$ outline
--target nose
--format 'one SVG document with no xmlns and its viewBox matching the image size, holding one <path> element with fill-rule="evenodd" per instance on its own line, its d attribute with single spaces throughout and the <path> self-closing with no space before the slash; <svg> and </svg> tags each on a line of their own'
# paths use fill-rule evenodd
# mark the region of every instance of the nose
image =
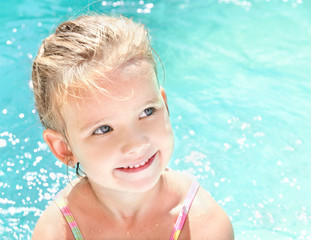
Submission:
<svg viewBox="0 0 311 240">
<path fill-rule="evenodd" d="M 126 136 L 125 137 L 125 138 L 121 147 L 121 150 L 123 154 L 128 155 L 128 157 L 133 157 L 140 156 L 145 153 L 150 146 L 150 144 L 147 137 L 146 136 L 131 134 Z"/>
</svg>

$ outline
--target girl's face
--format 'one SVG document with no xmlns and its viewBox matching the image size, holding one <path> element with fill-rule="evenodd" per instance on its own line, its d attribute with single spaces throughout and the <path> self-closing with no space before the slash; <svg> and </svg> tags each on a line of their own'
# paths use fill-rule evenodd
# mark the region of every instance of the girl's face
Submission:
<svg viewBox="0 0 311 240">
<path fill-rule="evenodd" d="M 154 186 L 158 180 L 162 172 L 166 167 L 173 151 L 173 134 L 166 105 L 166 98 L 164 90 L 159 88 L 153 66 L 147 61 L 141 60 L 132 62 L 112 73 L 108 76 L 111 81 L 103 80 L 100 86 L 109 91 L 107 95 L 98 92 L 92 95 L 84 96 L 82 100 L 78 100 L 78 104 L 72 100 L 62 108 L 62 114 L 66 125 L 70 148 L 74 155 L 74 160 L 79 162 L 93 187 L 100 189 L 104 188 L 114 190 L 134 192 L 143 192 Z"/>
</svg>

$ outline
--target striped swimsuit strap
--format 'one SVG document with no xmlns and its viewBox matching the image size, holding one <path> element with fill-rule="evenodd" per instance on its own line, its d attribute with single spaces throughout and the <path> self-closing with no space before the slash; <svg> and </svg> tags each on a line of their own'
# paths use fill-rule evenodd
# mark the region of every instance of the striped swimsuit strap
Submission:
<svg viewBox="0 0 311 240">
<path fill-rule="evenodd" d="M 60 192 L 55 198 L 54 200 L 58 206 L 60 210 L 65 218 L 76 240 L 83 240 L 83 239 L 82 235 L 72 214 L 68 208 L 65 200 Z"/>
<path fill-rule="evenodd" d="M 183 227 L 185 221 L 193 201 L 199 188 L 199 183 L 195 180 L 193 180 L 192 184 L 189 189 L 178 217 L 171 235 L 170 240 L 177 240 Z M 66 220 L 76 240 L 83 240 L 82 234 L 81 233 L 76 223 L 72 214 L 67 206 L 66 202 L 61 193 L 61 191 L 54 199 L 59 208 Z"/>
<path fill-rule="evenodd" d="M 177 240 L 180 234 L 187 216 L 190 209 L 192 203 L 194 199 L 199 188 L 199 183 L 195 180 L 193 180 L 192 184 L 189 189 L 183 204 L 183 206 L 180 212 L 174 227 L 171 235 L 170 240 Z"/>
</svg>

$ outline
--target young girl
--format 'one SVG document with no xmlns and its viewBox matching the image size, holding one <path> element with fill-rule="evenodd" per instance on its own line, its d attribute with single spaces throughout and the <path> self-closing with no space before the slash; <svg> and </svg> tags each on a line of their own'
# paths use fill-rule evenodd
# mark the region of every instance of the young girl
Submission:
<svg viewBox="0 0 311 240">
<path fill-rule="evenodd" d="M 164 89 L 159 87 L 155 60 L 150 45 L 148 32 L 143 26 L 123 17 L 118 18 L 102 15 L 96 16 L 84 16 L 62 23 L 51 36 L 45 39 L 34 62 L 32 78 L 37 109 L 44 128 L 43 137 L 53 154 L 67 166 L 74 167 L 79 174 L 83 171 L 83 176 L 74 180 L 58 194 L 52 204 L 48 206 L 36 225 L 33 235 L 33 240 L 88 239 L 136 239 L 180 239 L 220 239 L 229 240 L 233 239 L 233 230 L 228 217 L 206 191 L 199 187 L 198 182 L 185 174 L 166 169 L 173 150 L 173 134 L 170 122 L 166 95 Z"/>
</svg>

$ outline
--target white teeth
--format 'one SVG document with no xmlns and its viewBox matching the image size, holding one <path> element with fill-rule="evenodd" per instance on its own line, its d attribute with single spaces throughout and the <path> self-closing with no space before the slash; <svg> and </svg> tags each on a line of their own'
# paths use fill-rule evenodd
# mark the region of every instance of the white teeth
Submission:
<svg viewBox="0 0 311 240">
<path fill-rule="evenodd" d="M 130 169 L 134 168 L 138 168 L 145 165 L 149 160 L 149 159 L 139 164 L 131 165 L 130 165 L 126 167 L 122 167 L 125 169 L 130 168 Z"/>
</svg>

